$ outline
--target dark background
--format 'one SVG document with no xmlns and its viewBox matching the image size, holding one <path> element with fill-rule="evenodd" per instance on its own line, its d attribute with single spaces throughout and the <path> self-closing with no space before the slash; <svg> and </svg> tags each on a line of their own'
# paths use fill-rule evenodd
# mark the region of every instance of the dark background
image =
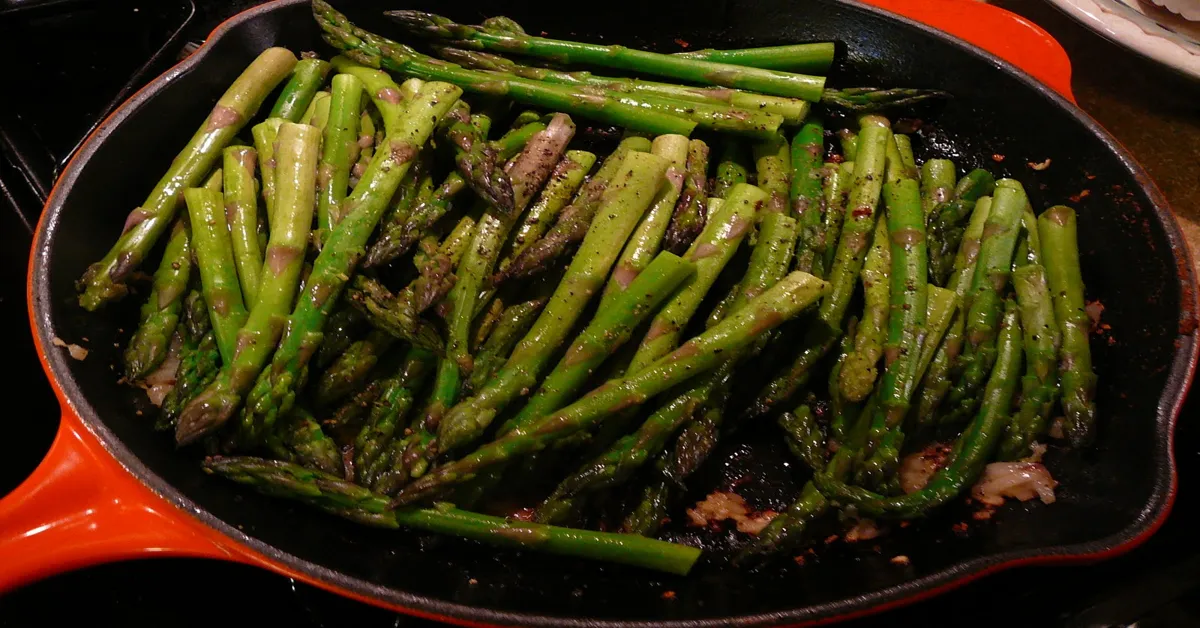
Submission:
<svg viewBox="0 0 1200 628">
<path fill-rule="evenodd" d="M 189 42 L 199 42 L 217 22 L 251 3 L 238 0 L 189 1 L 87 0 L 0 0 L 0 58 L 6 59 L 5 95 L 0 98 L 0 236 L 0 318 L 10 333 L 5 347 L 7 412 L 4 455 L 0 456 L 0 495 L 8 492 L 30 473 L 50 445 L 58 410 L 33 353 L 24 301 L 24 283 L 31 230 L 58 166 L 108 107 L 172 64 Z M 1093 566 L 1025 569 L 992 576 L 931 601 L 846 625 L 858 628 L 889 625 L 1060 626 L 1200 626 L 1200 553 L 1193 533 L 1200 523 L 1200 430 L 1195 423 L 1199 403 L 1190 400 L 1181 416 L 1176 448 L 1180 471 L 1180 490 L 1175 510 L 1161 531 L 1144 546 L 1123 557 Z M 201 560 L 156 559 L 102 566 L 50 578 L 0 598 L 0 626 L 45 626 L 81 622 L 135 626 L 192 626 L 270 624 L 297 626 L 431 626 L 435 624 L 387 613 L 250 567 Z M 995 3 L 1029 18 L 1050 32 L 1066 48 L 1074 67 L 1073 87 L 1078 103 L 1130 149 L 1166 193 L 1194 249 L 1200 242 L 1200 85 L 1111 44 L 1039 0 L 1001 0 Z"/>
</svg>

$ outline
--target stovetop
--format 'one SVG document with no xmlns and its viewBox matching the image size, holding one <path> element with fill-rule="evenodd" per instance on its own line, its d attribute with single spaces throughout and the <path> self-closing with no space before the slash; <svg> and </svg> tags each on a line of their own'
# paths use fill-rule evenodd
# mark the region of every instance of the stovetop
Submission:
<svg viewBox="0 0 1200 628">
<path fill-rule="evenodd" d="M 119 103 L 198 44 L 218 22 L 255 2 L 244 0 L 213 0 L 194 5 L 190 0 L 0 0 L 0 54 L 9 91 L 0 99 L 0 245 L 0 323 L 12 330 L 4 357 L 29 368 L 10 369 L 4 384 L 19 394 L 24 412 L 10 413 L 5 428 L 7 446 L 0 460 L 0 496 L 9 491 L 31 472 L 50 445 L 56 425 L 57 407 L 36 362 L 23 305 L 25 274 L 31 233 L 51 184 L 82 138 Z M 1181 490 L 1173 513 L 1155 538 L 1126 556 L 1092 566 L 1022 569 L 992 576 L 930 601 L 847 625 L 852 628 L 901 625 L 1060 626 L 1065 628 L 1200 626 L 1200 552 L 1191 534 L 1200 523 L 1200 429 L 1191 419 L 1200 412 L 1197 401 L 1185 405 L 1177 440 Z M 45 626 L 85 620 L 93 625 L 180 626 L 244 625 L 263 621 L 297 627 L 432 627 L 438 624 L 381 611 L 251 567 L 202 560 L 158 559 L 101 566 L 55 577 L 0 597 L 0 626 Z"/>
</svg>

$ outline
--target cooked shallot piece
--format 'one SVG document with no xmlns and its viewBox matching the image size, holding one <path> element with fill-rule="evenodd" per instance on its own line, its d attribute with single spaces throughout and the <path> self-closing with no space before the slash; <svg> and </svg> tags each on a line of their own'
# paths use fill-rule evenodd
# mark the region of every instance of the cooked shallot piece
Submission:
<svg viewBox="0 0 1200 628">
<path fill-rule="evenodd" d="M 743 497 L 735 493 L 718 491 L 710 494 L 702 501 L 698 502 L 694 508 L 690 508 L 686 511 L 692 526 L 704 526 L 726 520 L 734 520 L 738 531 L 755 536 L 776 516 L 776 512 L 768 510 L 755 513 L 750 510 Z"/>
<path fill-rule="evenodd" d="M 844 540 L 848 543 L 871 540 L 876 538 L 881 535 L 882 531 L 875 521 L 870 519 L 859 519 L 852 528 L 845 533 Z"/>
<path fill-rule="evenodd" d="M 1040 463 L 1030 462 L 997 462 L 988 464 L 982 477 L 972 490 L 972 497 L 985 505 L 998 506 L 1003 504 L 1006 498 L 1014 498 L 1023 502 L 1038 496 L 1043 503 L 1049 504 L 1055 501 L 1054 489 L 1057 485 L 1046 467 Z"/>
<path fill-rule="evenodd" d="M 900 487 L 907 495 L 920 490 L 926 486 L 933 474 L 943 466 L 950 451 L 948 446 L 934 442 L 924 449 L 904 457 L 898 472 Z"/>
<path fill-rule="evenodd" d="M 176 375 L 180 361 L 180 339 L 176 335 L 173 339 L 167 356 L 159 366 L 149 374 L 138 385 L 146 390 L 148 398 L 155 406 L 160 407 L 167 396 L 173 388 L 176 382 Z"/>
</svg>

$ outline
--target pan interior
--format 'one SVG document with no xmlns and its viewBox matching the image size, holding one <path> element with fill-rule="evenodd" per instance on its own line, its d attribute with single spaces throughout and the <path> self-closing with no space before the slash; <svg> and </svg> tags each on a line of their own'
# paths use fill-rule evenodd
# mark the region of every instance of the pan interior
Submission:
<svg viewBox="0 0 1200 628">
<path fill-rule="evenodd" d="M 176 452 L 167 436 L 150 431 L 154 413 L 140 392 L 118 385 L 120 348 L 131 333 L 140 299 L 134 296 L 96 316 L 75 306 L 73 281 L 111 245 L 128 210 L 137 206 L 226 86 L 264 46 L 278 45 L 328 54 L 303 2 L 258 11 L 202 51 L 199 61 L 108 123 L 102 142 L 91 142 L 53 198 L 37 244 L 36 308 L 45 347 L 52 336 L 90 348 L 88 359 L 74 362 L 54 348 L 51 363 L 76 408 L 128 465 L 146 471 L 147 481 L 227 531 L 333 571 L 321 576 L 396 602 L 463 613 L 448 603 L 489 609 L 491 620 L 530 624 L 551 621 L 511 613 L 591 620 L 696 620 L 756 616 L 758 620 L 811 617 L 880 602 L 923 582 L 1019 556 L 1099 550 L 1142 529 L 1163 509 L 1169 488 L 1167 437 L 1170 414 L 1192 350 L 1192 338 L 1178 336 L 1182 286 L 1190 284 L 1174 225 L 1164 224 L 1164 201 L 1148 191 L 1115 147 L 1054 97 L 952 42 L 858 6 L 826 0 L 721 0 L 618 3 L 584 17 L 572 3 L 521 0 L 503 9 L 531 32 L 668 51 L 826 40 L 839 41 L 839 61 L 830 85 L 931 86 L 952 92 L 956 98 L 926 114 L 913 136 L 918 159 L 949 157 L 963 170 L 979 166 L 1022 181 L 1036 209 L 1076 199 L 1088 299 L 1103 303 L 1103 322 L 1112 327 L 1092 342 L 1099 377 L 1100 442 L 1083 455 L 1052 450 L 1047 462 L 1060 485 L 1055 505 L 1012 505 L 959 535 L 952 526 L 970 519 L 970 510 L 955 507 L 873 543 L 821 546 L 802 566 L 788 559 L 751 571 L 704 563 L 688 578 L 513 551 L 499 551 L 470 542 L 413 533 L 374 531 L 252 493 L 200 473 L 197 452 Z M 802 476 L 768 421 L 726 443 L 688 496 L 697 499 L 713 486 L 749 476 L 742 492 L 764 507 L 782 508 L 797 494 Z M 435 10 L 473 23 L 497 10 L 487 3 L 407 5 Z M 378 15 L 383 5 L 358 2 L 349 15 L 366 27 L 396 38 L 397 31 Z M 739 544 L 736 533 L 698 532 L 680 525 L 672 532 L 720 549 Z M 1028 165 L 1049 159 L 1050 167 L 1037 172 Z M 889 562 L 896 554 L 910 557 L 907 566 Z"/>
</svg>

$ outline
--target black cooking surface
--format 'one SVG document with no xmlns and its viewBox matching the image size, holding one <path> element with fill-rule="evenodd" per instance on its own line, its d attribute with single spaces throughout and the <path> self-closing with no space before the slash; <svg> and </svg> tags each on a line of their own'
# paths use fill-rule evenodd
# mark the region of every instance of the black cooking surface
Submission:
<svg viewBox="0 0 1200 628">
<path fill-rule="evenodd" d="M 4 357 L 18 368 L 7 370 L 6 386 L 21 405 L 9 405 L 5 454 L 0 457 L 0 494 L 7 492 L 29 474 L 49 446 L 56 425 L 57 407 L 36 363 L 24 307 L 24 285 L 30 234 L 50 185 L 79 142 L 113 107 L 143 84 L 166 69 L 221 20 L 252 3 L 238 0 L 209 1 L 195 6 L 188 0 L 0 0 L 0 50 L 8 93 L 0 98 L 0 234 L 0 320 L 11 332 Z M 1200 491 L 1193 485 L 1200 477 L 1200 432 L 1190 419 L 1200 410 L 1193 401 L 1184 409 L 1177 440 L 1181 490 L 1174 512 L 1160 532 L 1143 547 L 1122 558 L 1086 567 L 1025 569 L 992 576 L 934 600 L 847 625 L 855 628 L 902 625 L 1045 626 L 1200 626 L 1200 554 L 1192 534 L 1200 522 Z M 431 622 L 399 616 L 333 595 L 254 568 L 209 561 L 160 559 L 101 566 L 52 578 L 0 598 L 0 626 L 44 626 L 86 621 L 91 625 L 182 626 L 244 625 L 249 623 L 296 626 L 436 626 Z"/>
</svg>

